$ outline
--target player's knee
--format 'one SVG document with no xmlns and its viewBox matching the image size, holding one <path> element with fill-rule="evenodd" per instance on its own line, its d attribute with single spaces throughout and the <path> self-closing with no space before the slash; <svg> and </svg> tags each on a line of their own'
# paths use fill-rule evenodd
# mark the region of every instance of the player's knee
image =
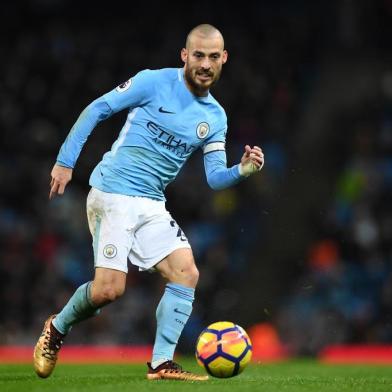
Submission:
<svg viewBox="0 0 392 392">
<path fill-rule="evenodd" d="M 199 277 L 199 272 L 195 264 L 193 263 L 189 263 L 175 270 L 172 275 L 172 280 L 173 282 L 183 284 L 189 287 L 196 287 Z"/>
<path fill-rule="evenodd" d="M 199 279 L 199 271 L 196 266 L 196 265 L 193 264 L 193 265 L 190 269 L 188 274 L 189 280 L 192 284 L 193 287 L 196 287 L 197 284 Z"/>
<path fill-rule="evenodd" d="M 175 251 L 160 263 L 156 266 L 161 275 L 170 282 L 185 285 L 185 286 L 195 288 L 198 282 L 199 276 L 199 272 L 195 264 L 192 253 L 187 249 L 184 252 L 184 249 L 180 249 Z"/>
<path fill-rule="evenodd" d="M 125 288 L 116 286 L 108 285 L 104 285 L 95 290 L 93 290 L 92 295 L 92 302 L 97 305 L 102 306 L 115 301 L 117 299 L 123 295 L 124 291 Z"/>
</svg>

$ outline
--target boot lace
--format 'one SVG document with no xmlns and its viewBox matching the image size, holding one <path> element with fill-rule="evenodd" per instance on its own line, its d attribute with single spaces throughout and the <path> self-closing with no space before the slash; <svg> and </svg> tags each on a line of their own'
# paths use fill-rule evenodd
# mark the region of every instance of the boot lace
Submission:
<svg viewBox="0 0 392 392">
<path fill-rule="evenodd" d="M 63 337 L 49 329 L 44 332 L 45 338 L 44 337 L 43 353 L 42 355 L 46 358 L 53 361 L 56 360 L 57 354 L 61 347 L 63 343 Z"/>
</svg>

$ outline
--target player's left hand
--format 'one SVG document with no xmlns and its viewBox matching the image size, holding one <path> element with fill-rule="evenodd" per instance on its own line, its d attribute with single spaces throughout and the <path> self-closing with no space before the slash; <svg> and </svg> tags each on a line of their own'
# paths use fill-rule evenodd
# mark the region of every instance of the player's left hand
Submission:
<svg viewBox="0 0 392 392">
<path fill-rule="evenodd" d="M 245 151 L 241 159 L 239 169 L 241 175 L 246 177 L 257 172 L 261 170 L 264 164 L 264 155 L 261 148 L 257 146 L 255 146 L 252 148 L 248 145 L 245 146 Z"/>
</svg>

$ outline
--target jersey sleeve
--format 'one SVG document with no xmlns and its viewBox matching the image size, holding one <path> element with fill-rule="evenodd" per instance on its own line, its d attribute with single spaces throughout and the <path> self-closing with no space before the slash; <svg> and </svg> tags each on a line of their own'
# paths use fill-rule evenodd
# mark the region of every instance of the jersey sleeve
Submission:
<svg viewBox="0 0 392 392">
<path fill-rule="evenodd" d="M 78 158 L 82 148 L 91 132 L 99 122 L 111 116 L 113 112 L 104 99 L 100 97 L 87 106 L 82 112 L 69 133 L 66 139 L 62 145 L 56 160 L 57 164 L 65 167 L 72 168 L 74 167 Z"/>
<path fill-rule="evenodd" d="M 144 70 L 134 76 L 114 89 L 94 101 L 85 108 L 73 126 L 61 148 L 56 161 L 59 165 L 70 168 L 74 167 L 82 149 L 88 137 L 99 122 L 108 118 L 113 114 L 118 112 L 126 108 L 132 108 L 141 106 L 147 103 L 152 95 L 155 84 L 155 78 L 156 72 L 151 70 Z"/>
<path fill-rule="evenodd" d="M 225 151 L 225 147 L 227 130 L 227 121 L 226 116 L 223 112 L 220 119 L 215 126 L 218 130 L 208 136 L 201 147 L 204 155 L 216 151 Z"/>
<path fill-rule="evenodd" d="M 235 165 L 227 169 L 227 160 L 225 148 L 226 143 L 227 125 L 226 121 L 224 121 L 223 125 L 219 131 L 211 135 L 211 137 L 207 138 L 202 147 L 204 160 L 204 165 L 207 181 L 210 187 L 215 190 L 221 190 L 236 184 L 241 181 L 244 177 L 240 175 L 239 169 L 239 165 Z"/>
<path fill-rule="evenodd" d="M 131 78 L 103 96 L 103 98 L 107 103 L 113 112 L 116 113 L 126 108 L 133 108 L 142 106 L 148 103 L 152 96 L 156 83 L 157 72 L 152 70 L 145 70 L 140 72 Z"/>
<path fill-rule="evenodd" d="M 221 150 L 214 150 L 204 155 L 204 164 L 207 181 L 210 187 L 215 190 L 221 190 L 229 187 L 236 184 L 246 177 L 241 176 L 239 170 L 239 164 L 233 166 L 227 169 L 227 165 L 226 152 Z"/>
</svg>

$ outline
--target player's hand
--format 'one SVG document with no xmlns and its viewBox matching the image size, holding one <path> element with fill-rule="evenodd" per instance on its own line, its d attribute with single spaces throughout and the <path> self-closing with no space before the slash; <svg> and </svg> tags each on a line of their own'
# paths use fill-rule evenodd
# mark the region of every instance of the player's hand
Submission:
<svg viewBox="0 0 392 392">
<path fill-rule="evenodd" d="M 56 195 L 62 195 L 64 192 L 66 186 L 69 182 L 71 180 L 72 176 L 73 169 L 64 167 L 59 165 L 55 164 L 51 172 L 51 177 L 50 188 L 49 199 L 52 199 Z"/>
<path fill-rule="evenodd" d="M 255 173 L 261 170 L 264 164 L 264 155 L 260 147 L 256 146 L 252 148 L 248 145 L 245 146 L 245 151 L 241 159 L 239 170 L 241 175 L 247 177 L 254 173 Z"/>
</svg>

